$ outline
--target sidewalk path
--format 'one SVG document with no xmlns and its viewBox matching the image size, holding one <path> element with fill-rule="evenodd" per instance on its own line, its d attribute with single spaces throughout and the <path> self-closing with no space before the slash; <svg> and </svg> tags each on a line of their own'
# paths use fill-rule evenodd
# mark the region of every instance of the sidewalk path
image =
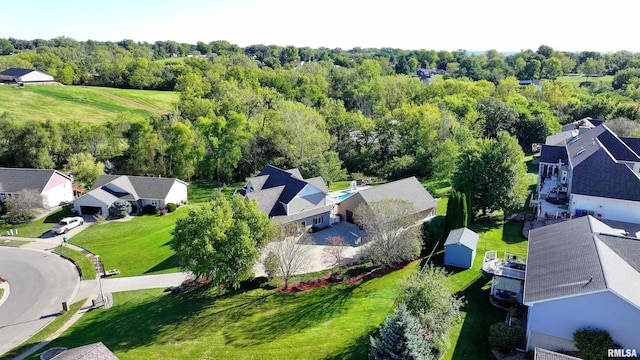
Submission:
<svg viewBox="0 0 640 360">
<path fill-rule="evenodd" d="M 80 289 L 74 301 L 78 301 L 86 297 L 93 298 L 97 297 L 100 293 L 100 286 L 99 281 L 102 281 L 102 290 L 104 294 L 109 293 L 136 290 L 159 288 L 165 288 L 179 285 L 191 275 L 188 273 L 180 272 L 182 273 L 176 273 L 138 276 L 117 278 L 108 278 L 100 280 L 88 280 L 82 281 Z"/>
</svg>

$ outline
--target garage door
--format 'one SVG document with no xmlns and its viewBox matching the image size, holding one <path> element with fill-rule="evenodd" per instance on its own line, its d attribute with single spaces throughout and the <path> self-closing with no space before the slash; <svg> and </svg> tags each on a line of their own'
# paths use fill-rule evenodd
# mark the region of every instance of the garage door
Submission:
<svg viewBox="0 0 640 360">
<path fill-rule="evenodd" d="M 81 206 L 80 209 L 82 215 L 94 215 L 102 212 L 102 208 L 101 207 L 85 206 Z"/>
</svg>

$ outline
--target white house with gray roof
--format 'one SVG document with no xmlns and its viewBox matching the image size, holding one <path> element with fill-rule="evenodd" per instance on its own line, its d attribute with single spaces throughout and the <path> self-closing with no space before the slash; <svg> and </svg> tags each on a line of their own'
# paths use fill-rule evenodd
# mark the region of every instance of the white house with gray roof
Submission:
<svg viewBox="0 0 640 360">
<path fill-rule="evenodd" d="M 44 207 L 48 208 L 71 202 L 74 198 L 72 185 L 73 181 L 71 177 L 56 170 L 48 169 L 12 168 L 0 168 L 0 201 L 8 197 L 19 197 L 21 193 L 29 189 L 37 191 L 42 197 Z"/>
<path fill-rule="evenodd" d="M 574 331 L 588 326 L 608 331 L 615 342 L 626 348 L 640 349 L 640 266 L 640 239 L 621 235 L 619 230 L 613 229 L 591 216 L 587 216 L 531 230 L 529 234 L 527 268 L 525 277 L 524 304 L 528 306 L 527 337 L 527 351 L 538 347 L 554 351 L 561 350 L 571 351 L 576 350 L 573 340 Z"/>
<path fill-rule="evenodd" d="M 324 228 L 330 225 L 330 217 L 334 204 L 328 193 L 324 180 L 320 177 L 304 179 L 297 168 L 286 170 L 280 169 L 274 166 L 268 165 L 256 176 L 249 179 L 244 187 L 236 192 L 249 200 L 253 199 L 257 201 L 259 209 L 267 213 L 276 224 L 297 223 L 300 227 L 308 229 L 312 227 Z"/>
<path fill-rule="evenodd" d="M 542 145 L 539 166 L 538 197 L 532 202 L 542 208 L 545 200 L 551 196 L 559 197 L 555 193 L 566 194 L 568 212 L 573 216 L 593 215 L 598 218 L 633 223 L 640 223 L 640 142 L 638 138 L 617 137 L 603 122 L 594 127 L 595 120 L 590 120 L 591 126 L 574 132 L 572 136 L 563 140 L 557 145 Z"/>
<path fill-rule="evenodd" d="M 342 218 L 348 222 L 353 222 L 353 214 L 358 206 L 362 204 L 368 205 L 373 202 L 388 200 L 405 200 L 412 204 L 416 210 L 415 218 L 423 219 L 435 216 L 435 210 L 437 203 L 431 195 L 420 183 L 415 177 L 410 177 L 403 179 L 376 186 L 359 191 L 353 195 L 341 201 L 338 205 L 338 212 Z"/>
<path fill-rule="evenodd" d="M 51 82 L 54 81 L 54 77 L 50 75 L 40 71 L 32 69 L 16 68 L 10 68 L 0 72 L 0 82 L 31 83 Z"/>
<path fill-rule="evenodd" d="M 445 253 L 444 263 L 447 265 L 465 268 L 471 268 L 476 255 L 476 251 L 479 235 L 468 228 L 458 228 L 450 231 L 444 245 Z"/>
<path fill-rule="evenodd" d="M 81 215 L 87 215 L 99 213 L 108 214 L 108 207 L 117 200 L 128 200 L 132 205 L 134 213 L 146 205 L 152 205 L 161 208 L 165 207 L 168 203 L 182 204 L 187 202 L 187 183 L 178 179 L 172 178 L 116 175 L 102 175 L 96 181 L 89 192 L 74 200 L 74 210 Z"/>
</svg>

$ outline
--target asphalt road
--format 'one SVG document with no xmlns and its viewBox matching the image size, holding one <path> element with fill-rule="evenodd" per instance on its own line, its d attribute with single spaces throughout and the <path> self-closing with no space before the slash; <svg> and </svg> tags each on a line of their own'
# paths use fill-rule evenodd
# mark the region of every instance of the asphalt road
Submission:
<svg viewBox="0 0 640 360">
<path fill-rule="evenodd" d="M 0 247 L 0 276 L 8 282 L 10 287 L 10 295 L 4 304 L 0 308 L 0 357 L 4 353 L 21 343 L 33 335 L 55 318 L 62 309 L 61 303 L 72 299 L 79 287 L 80 279 L 74 266 L 69 262 L 51 253 L 35 250 Z"/>
</svg>

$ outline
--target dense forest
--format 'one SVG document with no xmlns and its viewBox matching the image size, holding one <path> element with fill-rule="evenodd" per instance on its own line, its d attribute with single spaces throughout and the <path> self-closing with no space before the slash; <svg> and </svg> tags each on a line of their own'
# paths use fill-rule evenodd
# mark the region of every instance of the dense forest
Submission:
<svg viewBox="0 0 640 360">
<path fill-rule="evenodd" d="M 158 175 L 226 182 L 244 179 L 269 163 L 284 168 L 299 167 L 305 176 L 322 175 L 329 183 L 355 173 L 391 179 L 412 175 L 424 178 L 452 176 L 456 156 L 482 138 L 495 139 L 502 130 L 515 137 L 524 152 L 530 152 L 533 143 L 543 142 L 546 136 L 559 130 L 563 123 L 586 117 L 605 119 L 622 135 L 639 135 L 640 55 L 622 51 L 611 54 L 592 52 L 569 53 L 543 46 L 507 56 L 492 49 L 483 54 L 471 54 L 463 50 L 453 51 L 382 49 L 319 49 L 257 45 L 242 48 L 223 40 L 193 45 L 161 40 L 155 43 L 78 41 L 61 37 L 50 40 L 0 39 L 0 71 L 10 67 L 34 68 L 51 74 L 62 84 L 179 91 L 180 100 L 172 114 L 147 118 L 122 113 L 121 120 L 95 124 L 72 121 L 25 122 L 15 115 L 0 112 L 0 166 L 63 168 L 70 162 L 105 162 L 109 171 L 139 175 Z M 562 79 L 564 75 L 580 73 L 586 80 L 580 84 Z M 588 81 L 604 75 L 614 76 L 611 83 Z M 543 79 L 539 84 L 520 85 L 522 79 Z M 418 76 L 437 69 L 445 75 Z"/>
</svg>

